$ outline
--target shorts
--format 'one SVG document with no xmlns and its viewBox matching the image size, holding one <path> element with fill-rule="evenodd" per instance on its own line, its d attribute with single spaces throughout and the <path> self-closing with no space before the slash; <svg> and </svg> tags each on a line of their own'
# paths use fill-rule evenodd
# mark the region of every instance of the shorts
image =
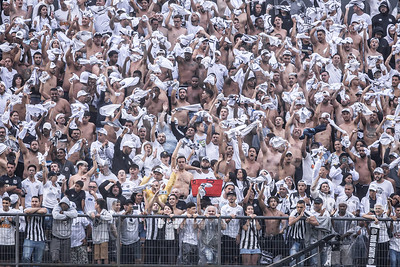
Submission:
<svg viewBox="0 0 400 267">
<path fill-rule="evenodd" d="M 15 257 L 15 246 L 13 245 L 0 245 L 0 260 L 3 262 L 13 262 Z"/>
<path fill-rule="evenodd" d="M 261 254 L 261 250 L 259 249 L 240 249 L 240 254 Z"/>
<path fill-rule="evenodd" d="M 98 244 L 94 244 L 94 260 L 108 260 L 108 242 L 103 242 L 105 243 Z"/>
</svg>

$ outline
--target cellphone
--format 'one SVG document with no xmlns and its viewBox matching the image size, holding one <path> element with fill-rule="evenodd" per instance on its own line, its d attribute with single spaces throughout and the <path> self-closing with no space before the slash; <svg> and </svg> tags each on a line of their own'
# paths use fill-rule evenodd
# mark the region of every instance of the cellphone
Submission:
<svg viewBox="0 0 400 267">
<path fill-rule="evenodd" d="M 139 208 L 139 207 L 135 205 L 134 207 L 133 205 L 133 210 L 138 210 Z"/>
<path fill-rule="evenodd" d="M 160 189 L 159 194 L 163 195 L 167 195 L 168 194 L 166 190 L 161 190 Z"/>
</svg>

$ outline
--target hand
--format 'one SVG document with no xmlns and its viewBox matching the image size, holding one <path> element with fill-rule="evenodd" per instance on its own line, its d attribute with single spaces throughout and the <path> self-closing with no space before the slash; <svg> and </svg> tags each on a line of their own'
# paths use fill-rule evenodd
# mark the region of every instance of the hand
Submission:
<svg viewBox="0 0 400 267">
<path fill-rule="evenodd" d="M 231 214 L 231 216 L 233 219 L 236 218 L 236 214 Z"/>
<path fill-rule="evenodd" d="M 253 220 L 256 216 L 256 214 L 251 214 L 250 216 Z"/>
</svg>

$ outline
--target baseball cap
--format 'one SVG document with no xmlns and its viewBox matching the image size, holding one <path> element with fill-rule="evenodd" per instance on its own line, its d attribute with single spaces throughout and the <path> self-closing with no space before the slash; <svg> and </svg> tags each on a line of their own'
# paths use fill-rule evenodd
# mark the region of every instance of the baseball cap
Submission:
<svg viewBox="0 0 400 267">
<path fill-rule="evenodd" d="M 386 167 L 389 168 L 389 165 L 385 163 L 381 164 L 382 165 L 379 167 L 384 168 Z"/>
<path fill-rule="evenodd" d="M 314 204 L 322 204 L 323 202 L 323 200 L 319 197 L 318 197 L 314 199 Z"/>
<path fill-rule="evenodd" d="M 193 49 L 191 47 L 187 47 L 186 48 L 185 47 L 183 51 L 184 53 L 188 53 L 192 54 L 193 53 Z"/>
<path fill-rule="evenodd" d="M 289 155 L 293 155 L 291 151 L 287 151 L 286 154 L 286 155 L 291 154 Z"/>
<path fill-rule="evenodd" d="M 56 68 L 56 64 L 53 62 L 51 62 L 49 67 L 51 68 L 49 69 Z"/>
<path fill-rule="evenodd" d="M 77 95 L 77 99 L 78 98 L 81 96 L 85 96 L 89 94 L 85 91 L 83 90 L 80 90 Z"/>
<path fill-rule="evenodd" d="M 389 154 L 389 157 L 392 156 L 396 158 L 398 158 L 398 154 L 395 152 L 393 152 Z"/>
<path fill-rule="evenodd" d="M 161 174 L 163 173 L 163 169 L 160 167 L 156 167 L 153 171 L 153 172 L 157 172 Z"/>
<path fill-rule="evenodd" d="M 17 32 L 15 37 L 19 39 L 24 39 L 24 33 L 21 31 L 19 31 Z"/>
<path fill-rule="evenodd" d="M 283 53 L 283 55 L 287 55 L 292 56 L 292 54 L 289 50 L 285 50 Z"/>
<path fill-rule="evenodd" d="M 376 191 L 377 191 L 377 185 L 375 184 L 370 184 L 369 189 L 369 190 Z"/>
<path fill-rule="evenodd" d="M 51 124 L 49 122 L 45 122 L 47 123 L 44 123 L 43 128 L 44 129 L 51 130 Z"/>
<path fill-rule="evenodd" d="M 384 174 L 382 173 L 384 173 L 382 168 L 380 167 L 376 167 L 378 168 L 375 168 L 373 172 L 376 173 Z"/>
<path fill-rule="evenodd" d="M 132 142 L 134 141 L 128 140 L 123 143 L 123 147 L 126 146 L 132 148 L 134 148 L 134 143 Z"/>
<path fill-rule="evenodd" d="M 106 135 L 108 134 L 106 130 L 104 128 L 101 128 L 96 132 Z"/>
<path fill-rule="evenodd" d="M 219 54 L 217 55 L 221 56 L 221 53 L 218 49 L 217 51 L 216 49 L 215 54 Z"/>
<path fill-rule="evenodd" d="M 210 162 L 210 159 L 206 156 L 205 155 L 202 159 L 202 161 L 206 161 Z"/>
<path fill-rule="evenodd" d="M 350 113 L 350 109 L 348 108 L 344 108 L 341 112 L 341 113 L 348 112 Z"/>
</svg>

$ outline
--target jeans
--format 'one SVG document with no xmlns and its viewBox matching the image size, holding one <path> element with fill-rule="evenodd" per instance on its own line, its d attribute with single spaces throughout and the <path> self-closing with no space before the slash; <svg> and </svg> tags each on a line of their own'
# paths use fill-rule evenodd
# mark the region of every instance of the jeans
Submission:
<svg viewBox="0 0 400 267">
<path fill-rule="evenodd" d="M 32 261 L 34 263 L 41 263 L 42 261 L 43 254 L 45 247 L 45 241 L 34 241 L 27 239 L 25 239 L 23 247 L 22 263 L 30 263 L 31 261 L 31 257 L 33 254 Z"/>
<path fill-rule="evenodd" d="M 293 239 L 292 245 L 290 249 L 290 255 L 294 255 L 295 254 L 301 250 L 304 249 L 304 241 L 294 241 Z M 295 261 L 292 261 L 290 265 L 292 266 L 295 265 Z M 300 261 L 304 260 L 304 256 L 303 255 L 300 259 Z M 304 264 L 304 262 L 302 262 L 302 263 L 297 266 L 303 266 Z"/>
<path fill-rule="evenodd" d="M 398 251 L 397 251 L 390 249 L 389 251 L 390 265 L 391 267 L 395 267 L 400 266 L 400 252 Z"/>
</svg>

